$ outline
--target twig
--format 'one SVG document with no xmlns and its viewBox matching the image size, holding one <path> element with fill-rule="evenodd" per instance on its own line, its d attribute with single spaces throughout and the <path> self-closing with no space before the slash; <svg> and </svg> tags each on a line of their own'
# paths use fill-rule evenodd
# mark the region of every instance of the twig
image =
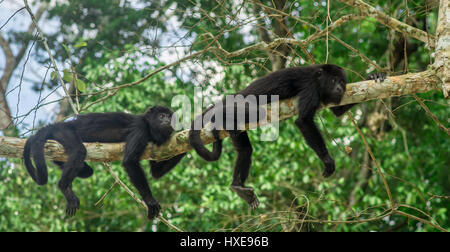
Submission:
<svg viewBox="0 0 450 252">
<path fill-rule="evenodd" d="M 108 192 L 105 192 L 103 196 L 94 204 L 96 206 L 107 196 L 118 183 L 115 181 L 107 191 Z"/>
<path fill-rule="evenodd" d="M 366 147 L 366 148 L 375 164 L 377 168 L 379 174 L 384 184 L 386 192 L 388 196 L 390 202 L 390 206 L 393 210 L 395 206 L 395 203 L 392 197 L 390 189 L 386 180 L 379 164 L 372 152 L 370 147 L 367 142 L 364 136 L 356 122 L 350 112 L 345 113 L 348 115 L 352 122 L 362 139 Z"/>
<path fill-rule="evenodd" d="M 147 206 L 146 205 L 142 200 L 138 198 L 138 196 L 129 189 L 118 177 L 112 170 L 109 164 L 105 162 L 104 163 L 104 164 L 108 171 L 112 176 L 115 180 L 115 182 L 121 186 L 132 198 L 136 200 L 137 203 L 147 210 L 148 210 Z M 165 218 L 160 215 L 157 217 L 165 224 L 169 227 L 179 232 L 184 232 L 184 231 L 170 223 Z"/>
<path fill-rule="evenodd" d="M 398 210 L 394 210 L 394 213 L 400 215 L 404 216 L 408 218 L 414 219 L 418 221 L 431 226 L 443 232 L 450 232 L 440 226 L 432 223 L 426 220 L 410 214 L 408 214 L 404 212 Z"/>
<path fill-rule="evenodd" d="M 449 135 L 450 135 L 450 133 L 449 129 L 448 129 L 441 124 L 435 115 L 431 113 L 431 112 L 428 108 L 423 102 L 417 95 L 413 93 L 412 96 L 416 99 L 419 104 L 425 111 L 428 116 L 432 118 L 434 122 L 438 125 L 438 127 Z"/>
<path fill-rule="evenodd" d="M 356 49 L 354 48 L 350 45 L 338 38 L 332 34 L 329 34 L 329 36 L 338 42 L 351 51 L 356 54 L 362 59 L 369 64 L 374 66 L 377 70 L 377 71 L 382 72 L 386 70 L 384 69 L 364 55 Z"/>
<path fill-rule="evenodd" d="M 55 60 L 52 55 L 48 45 L 42 31 L 38 25 L 36 20 L 28 4 L 27 0 L 24 0 L 25 7 L 27 10 L 31 18 L 33 23 L 34 23 L 39 35 L 40 36 L 46 50 L 52 63 L 54 68 L 57 75 L 57 77 L 62 86 L 68 100 L 75 114 L 78 114 L 78 111 L 71 98 L 63 80 L 60 74 L 56 63 Z"/>
<path fill-rule="evenodd" d="M 374 7 L 368 4 L 361 0 L 339 0 L 339 1 L 356 8 L 366 16 L 375 18 L 379 22 L 385 25 L 391 29 L 419 40 L 423 42 L 430 47 L 433 48 L 435 47 L 435 40 L 434 36 L 421 30 L 399 21 L 399 20 L 393 18 L 378 10 Z"/>
</svg>

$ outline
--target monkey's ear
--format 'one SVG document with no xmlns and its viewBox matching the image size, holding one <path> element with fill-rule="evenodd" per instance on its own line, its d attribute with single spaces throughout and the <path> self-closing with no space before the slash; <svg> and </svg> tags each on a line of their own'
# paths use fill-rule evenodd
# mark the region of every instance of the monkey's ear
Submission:
<svg viewBox="0 0 450 252">
<path fill-rule="evenodd" d="M 154 110 L 154 107 L 150 107 L 150 109 L 149 107 L 146 113 L 146 115 L 151 116 L 149 115 L 153 114 Z"/>
<path fill-rule="evenodd" d="M 148 108 L 144 115 L 145 119 L 150 121 L 154 118 L 151 117 L 153 117 L 153 113 L 152 113 L 153 111 L 153 107 L 149 107 L 151 108 Z"/>
</svg>

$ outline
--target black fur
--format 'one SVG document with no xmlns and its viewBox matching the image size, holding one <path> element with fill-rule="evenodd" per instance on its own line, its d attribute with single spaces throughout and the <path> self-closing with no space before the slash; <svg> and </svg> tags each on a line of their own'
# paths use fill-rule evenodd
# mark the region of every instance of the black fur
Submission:
<svg viewBox="0 0 450 252">
<path fill-rule="evenodd" d="M 190 132 L 189 133 L 189 139 L 190 143 L 198 154 L 207 161 L 214 161 L 218 160 L 221 154 L 222 148 L 222 141 L 220 138 L 217 130 L 213 128 L 213 134 L 216 140 L 213 144 L 213 150 L 211 153 L 203 144 L 200 136 L 201 130 L 194 130 L 194 126 L 197 121 L 202 119 L 205 114 L 209 111 L 215 107 L 210 107 L 200 116 L 196 117 L 192 123 Z M 202 129 L 205 125 L 205 122 L 202 121 Z M 211 119 L 214 120 L 214 118 Z"/>
<path fill-rule="evenodd" d="M 165 175 L 168 172 L 174 168 L 179 162 L 187 153 L 182 153 L 182 154 L 175 156 L 170 159 L 158 162 L 156 161 L 150 160 L 151 173 L 153 178 L 158 179 Z"/>
<path fill-rule="evenodd" d="M 66 213 L 72 217 L 80 206 L 79 199 L 72 190 L 72 182 L 76 177 L 87 178 L 93 174 L 93 169 L 84 162 L 87 152 L 82 142 L 101 142 L 105 143 L 126 142 L 123 162 L 122 163 L 132 183 L 137 189 L 148 207 L 148 218 L 152 219 L 159 214 L 160 206 L 157 200 L 153 197 L 145 176 L 139 163 L 140 158 L 149 142 L 161 145 L 169 139 L 173 129 L 170 123 L 173 112 L 166 107 L 157 106 L 150 108 L 144 115 L 135 115 L 117 112 L 109 113 L 93 113 L 79 116 L 73 121 L 58 123 L 44 127 L 28 139 L 25 145 L 23 156 L 26 168 L 29 174 L 38 185 L 46 185 L 48 177 L 44 154 L 44 145 L 47 139 L 55 140 L 63 146 L 67 154 L 67 162 L 53 161 L 63 171 L 58 186 L 66 198 L 67 204 Z M 36 168 L 32 164 L 30 157 L 31 152 Z M 159 166 L 151 169 L 158 170 Z"/>
<path fill-rule="evenodd" d="M 344 93 L 347 80 L 346 75 L 342 68 L 334 65 L 313 65 L 313 66 L 289 68 L 280 70 L 267 75 L 253 82 L 243 90 L 235 94 L 246 96 L 251 95 L 255 95 L 257 99 L 258 105 L 262 105 L 259 100 L 259 95 L 278 95 L 280 100 L 291 98 L 296 96 L 299 97 L 299 116 L 295 123 L 302 133 L 307 143 L 316 153 L 325 165 L 325 169 L 323 174 L 326 178 L 331 175 L 335 169 L 334 161 L 329 154 L 324 141 L 317 127 L 314 122 L 314 116 L 321 103 L 326 104 L 339 104 Z M 231 188 L 254 209 L 258 206 L 259 202 L 251 187 L 245 187 L 245 182 L 248 176 L 251 165 L 251 157 L 253 150 L 246 131 L 245 132 L 234 130 L 229 132 L 237 155 Z M 190 133 L 190 144 L 197 150 L 200 144 L 198 134 Z M 197 153 L 201 156 L 206 159 L 203 151 Z M 208 155 L 211 156 L 217 156 L 215 152 Z M 192 133 L 199 130 L 191 130 Z"/>
<path fill-rule="evenodd" d="M 335 162 L 328 152 L 324 141 L 319 130 L 314 122 L 314 117 L 317 110 L 321 104 L 339 104 L 346 90 L 347 77 L 343 69 L 335 65 L 326 64 L 324 65 L 316 65 L 283 69 L 269 74 L 253 82 L 243 90 L 235 94 L 244 96 L 255 95 L 258 99 L 260 95 L 278 95 L 280 100 L 296 97 L 299 97 L 299 116 L 295 122 L 296 125 L 302 133 L 307 143 L 315 152 L 322 161 L 325 167 L 323 174 L 324 177 L 329 177 L 335 172 Z M 245 187 L 245 182 L 248 176 L 251 165 L 251 157 L 253 150 L 246 131 L 233 130 L 228 131 L 237 154 L 237 158 L 235 164 L 231 188 L 254 209 L 258 206 L 259 202 L 251 187 Z M 221 140 L 216 141 L 216 144 L 211 152 L 203 146 L 200 137 L 200 130 L 195 130 L 192 126 L 189 137 L 190 143 L 201 157 L 210 161 L 217 160 L 220 156 L 221 144 Z M 350 109 L 354 104 L 330 108 L 337 117 L 341 115 Z M 231 106 L 226 104 L 225 100 L 213 107 L 208 109 L 202 116 L 209 110 L 222 106 Z M 375 79 L 384 80 L 384 76 L 375 74 L 368 79 Z M 212 131 L 217 139 L 217 131 Z M 258 105 L 262 105 L 261 101 L 257 100 Z M 170 165 L 176 165 L 176 161 Z M 172 169 L 166 167 L 166 171 Z M 249 114 L 247 110 L 243 112 Z M 271 102 L 269 98 L 267 102 Z"/>
</svg>

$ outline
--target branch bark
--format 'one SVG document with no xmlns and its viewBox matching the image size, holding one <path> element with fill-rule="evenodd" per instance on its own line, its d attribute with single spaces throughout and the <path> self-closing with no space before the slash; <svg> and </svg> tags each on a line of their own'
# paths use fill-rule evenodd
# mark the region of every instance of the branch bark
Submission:
<svg viewBox="0 0 450 252">
<path fill-rule="evenodd" d="M 440 80 L 436 75 L 435 71 L 430 70 L 423 72 L 390 77 L 380 84 L 373 81 L 365 81 L 349 84 L 341 105 L 353 103 L 358 103 L 369 100 L 424 92 L 440 89 Z M 142 159 L 163 160 L 191 150 L 188 140 L 189 130 L 184 130 L 173 135 L 171 139 L 165 144 L 159 147 L 152 144 L 148 145 Z M 87 161 L 102 162 L 108 162 L 121 160 L 123 156 L 124 143 L 115 143 L 111 144 L 101 143 L 85 143 L 87 150 Z M 22 139 L 7 137 L 0 137 L 0 156 L 12 158 L 21 158 L 26 139 Z M 283 120 L 296 115 L 297 111 L 296 106 L 297 102 L 295 98 L 281 101 L 279 105 L 279 120 Z M 62 146 L 53 141 L 49 141 L 45 146 L 46 159 L 51 160 L 55 160 L 64 161 L 66 157 Z M 207 144 L 212 143 L 214 139 L 210 130 L 206 128 L 202 131 L 201 136 L 203 143 Z M 220 132 L 223 139 L 229 135 L 225 132 Z M 270 115 L 270 106 L 269 104 L 267 114 Z"/>
<path fill-rule="evenodd" d="M 448 98 L 450 94 L 450 0 L 441 0 L 440 2 L 437 27 L 436 32 L 437 40 L 435 54 L 435 60 L 434 67 L 437 71 L 437 75 L 442 81 L 442 86 L 444 97 Z"/>
</svg>

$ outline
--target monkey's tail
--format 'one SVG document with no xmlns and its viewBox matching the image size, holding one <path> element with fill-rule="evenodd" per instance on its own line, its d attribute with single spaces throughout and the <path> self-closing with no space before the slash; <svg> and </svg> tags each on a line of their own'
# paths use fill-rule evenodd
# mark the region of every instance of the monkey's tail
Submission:
<svg viewBox="0 0 450 252">
<path fill-rule="evenodd" d="M 26 142 L 24 148 L 23 157 L 26 168 L 28 172 L 34 181 L 39 185 L 45 185 L 48 180 L 48 175 L 47 168 L 45 160 L 44 151 L 44 147 L 45 143 L 49 136 L 51 128 L 51 126 L 47 126 L 39 130 L 35 135 L 30 137 Z M 36 168 L 33 165 L 30 158 L 30 153 L 32 149 L 32 154 L 34 162 L 35 162 Z"/>
<path fill-rule="evenodd" d="M 214 161 L 218 160 L 221 154 L 222 150 L 222 140 L 220 139 L 219 132 L 215 129 L 214 128 L 212 132 L 216 140 L 213 144 L 213 150 L 212 152 L 207 149 L 203 144 L 200 136 L 201 130 L 194 130 L 194 129 L 195 119 L 191 126 L 191 129 L 189 133 L 189 141 L 191 145 L 200 156 L 207 161 Z"/>
</svg>

